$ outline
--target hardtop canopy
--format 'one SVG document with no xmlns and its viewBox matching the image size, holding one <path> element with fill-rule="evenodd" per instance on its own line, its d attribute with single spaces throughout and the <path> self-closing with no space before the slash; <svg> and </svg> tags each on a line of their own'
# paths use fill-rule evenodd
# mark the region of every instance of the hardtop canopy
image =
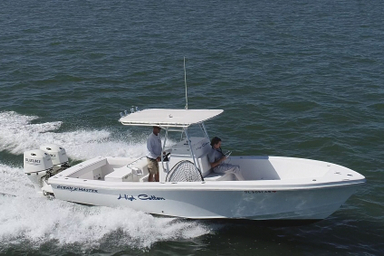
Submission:
<svg viewBox="0 0 384 256">
<path fill-rule="evenodd" d="M 169 127 L 173 127 L 186 128 L 194 124 L 198 124 L 211 119 L 223 112 L 223 109 L 147 109 L 131 113 L 119 119 L 119 120 L 123 125 L 138 126 L 157 126 L 165 128 Z"/>
</svg>

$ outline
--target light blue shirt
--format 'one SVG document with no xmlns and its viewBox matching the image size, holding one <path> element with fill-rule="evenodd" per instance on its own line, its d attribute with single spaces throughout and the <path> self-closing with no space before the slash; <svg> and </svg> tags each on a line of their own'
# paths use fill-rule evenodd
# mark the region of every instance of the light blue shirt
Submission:
<svg viewBox="0 0 384 256">
<path fill-rule="evenodd" d="M 223 157 L 223 153 L 217 149 L 213 148 L 211 148 L 211 150 L 208 154 L 207 156 L 208 158 L 209 163 L 213 163 L 217 161 Z"/>
<path fill-rule="evenodd" d="M 159 133 L 157 136 L 152 132 L 149 136 L 147 140 L 147 151 L 146 156 L 153 159 L 157 159 L 156 158 L 161 156 L 162 149 L 161 145 L 161 141 Z"/>
</svg>

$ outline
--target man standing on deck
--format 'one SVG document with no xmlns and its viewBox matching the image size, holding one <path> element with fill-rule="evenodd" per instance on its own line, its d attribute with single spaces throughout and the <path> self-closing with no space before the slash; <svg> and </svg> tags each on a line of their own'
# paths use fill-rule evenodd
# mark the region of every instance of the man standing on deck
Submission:
<svg viewBox="0 0 384 256">
<path fill-rule="evenodd" d="M 156 181 L 157 183 L 159 180 L 159 166 L 158 162 L 162 161 L 161 160 L 161 153 L 162 149 L 161 145 L 160 132 L 161 128 L 157 126 L 153 126 L 153 131 L 149 136 L 147 140 L 147 155 L 146 153 L 147 158 L 149 175 L 148 180 L 150 182 Z"/>
</svg>

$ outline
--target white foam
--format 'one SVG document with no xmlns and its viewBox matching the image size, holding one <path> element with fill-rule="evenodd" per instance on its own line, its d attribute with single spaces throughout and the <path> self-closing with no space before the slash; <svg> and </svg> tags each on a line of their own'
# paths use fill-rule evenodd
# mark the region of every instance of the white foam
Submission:
<svg viewBox="0 0 384 256">
<path fill-rule="evenodd" d="M 59 246 L 64 246 L 72 244 L 81 244 L 84 249 L 98 249 L 107 238 L 110 244 L 140 248 L 150 248 L 155 242 L 191 238 L 200 236 L 210 232 L 207 228 L 196 222 L 177 220 L 170 218 L 156 218 L 150 215 L 127 208 L 93 207 L 78 205 L 57 200 L 50 200 L 38 197 L 29 198 L 25 197 L 2 197 L 0 201 L 0 207 L 5 210 L 0 211 L 0 243 L 4 245 L 21 243 L 23 239 L 37 246 L 50 241 L 57 241 Z M 118 237 L 113 235 L 119 233 Z"/>
<path fill-rule="evenodd" d="M 105 207 L 94 207 L 79 205 L 58 200 L 49 200 L 44 197 L 38 196 L 21 168 L 8 166 L 0 163 L 0 181 L 1 193 L 16 195 L 15 197 L 5 196 L 0 196 L 0 244 L 5 247 L 26 242 L 38 247 L 50 241 L 57 246 L 78 245 L 84 250 L 100 249 L 106 241 L 115 248 L 124 247 L 130 247 L 142 249 L 150 248 L 155 242 L 194 238 L 211 232 L 208 228 L 198 222 L 178 220 L 171 218 L 156 218 L 151 215 L 124 207 L 117 208 Z"/>
<path fill-rule="evenodd" d="M 23 169 L 18 167 L 13 167 L 5 165 L 0 162 L 0 193 L 22 196 L 37 196 L 36 192 L 32 184 L 24 173 Z"/>
<path fill-rule="evenodd" d="M 150 248 L 156 242 L 191 238 L 200 236 L 210 232 L 209 228 L 198 222 L 178 220 L 171 218 L 156 218 L 151 215 L 128 208 L 91 207 L 55 200 L 50 200 L 38 196 L 29 180 L 24 174 L 22 168 L 6 165 L 0 162 L 0 193 L 16 195 L 16 197 L 0 196 L 0 243 L 4 246 L 21 243 L 25 240 L 37 246 L 44 244 L 51 241 L 60 246 L 79 244 L 85 249 L 100 249 L 106 241 L 116 247 Z M 106 130 L 82 130 L 60 133 L 56 132 L 63 122 L 49 122 L 41 124 L 30 124 L 37 117 L 20 115 L 14 112 L 0 112 L 0 151 L 6 150 L 14 154 L 21 154 L 26 150 L 36 148 L 45 143 L 53 143 L 63 146 L 71 158 L 80 159 L 88 159 L 98 155 L 121 156 L 141 156 L 145 151 L 145 135 L 137 142 L 128 142 L 123 138 L 117 138 Z"/>
<path fill-rule="evenodd" d="M 65 148 L 69 157 L 73 159 L 84 160 L 101 155 L 116 156 L 125 156 L 138 157 L 144 154 L 145 150 L 145 136 L 142 141 L 138 143 L 128 142 L 125 140 L 114 139 L 109 131 L 103 129 L 99 130 L 89 130 L 81 129 L 76 131 L 60 133 L 56 132 L 62 125 L 62 121 L 49 122 L 37 124 L 32 124 L 31 121 L 39 117 L 21 115 L 12 111 L 8 112 L 0 112 L 0 122 L 2 126 L 0 130 L 0 151 L 6 150 L 13 154 L 21 154 L 25 151 L 37 148 L 42 144 L 51 143 L 57 144 Z"/>
</svg>

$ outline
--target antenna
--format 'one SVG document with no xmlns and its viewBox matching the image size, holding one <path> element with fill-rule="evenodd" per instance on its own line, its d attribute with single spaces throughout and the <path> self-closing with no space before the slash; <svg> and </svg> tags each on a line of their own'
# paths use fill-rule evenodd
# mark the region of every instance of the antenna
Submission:
<svg viewBox="0 0 384 256">
<path fill-rule="evenodd" d="M 186 65 L 186 59 L 184 56 L 184 74 L 185 90 L 185 98 L 186 102 L 185 109 L 188 109 L 188 95 L 187 80 Z"/>
</svg>

